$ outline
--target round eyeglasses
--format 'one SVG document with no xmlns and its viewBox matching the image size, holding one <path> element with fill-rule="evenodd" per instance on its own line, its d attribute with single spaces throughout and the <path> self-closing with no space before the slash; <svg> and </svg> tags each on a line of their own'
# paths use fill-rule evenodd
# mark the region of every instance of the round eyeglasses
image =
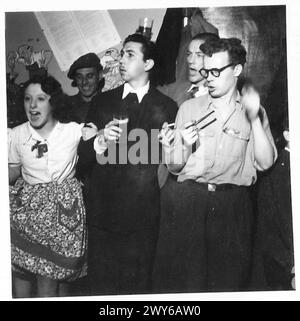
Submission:
<svg viewBox="0 0 300 321">
<path fill-rule="evenodd" d="M 234 65 L 235 64 L 231 63 L 221 68 L 220 69 L 216 68 L 209 69 L 201 68 L 199 72 L 200 72 L 200 73 L 203 78 L 208 78 L 209 74 L 209 72 L 215 77 L 219 77 L 221 72 L 225 70 L 227 68 Z"/>
</svg>

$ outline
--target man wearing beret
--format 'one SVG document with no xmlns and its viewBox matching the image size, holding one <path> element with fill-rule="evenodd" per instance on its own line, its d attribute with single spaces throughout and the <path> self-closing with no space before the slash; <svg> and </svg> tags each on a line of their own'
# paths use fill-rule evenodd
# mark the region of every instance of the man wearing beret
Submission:
<svg viewBox="0 0 300 321">
<path fill-rule="evenodd" d="M 68 103 L 70 104 L 72 120 L 81 123 L 85 123 L 87 115 L 92 104 L 92 100 L 100 94 L 102 89 L 104 86 L 104 79 L 102 75 L 103 68 L 98 57 L 95 53 L 88 53 L 78 58 L 71 66 L 67 75 L 72 81 L 71 85 L 78 88 L 78 94 L 68 97 Z M 72 283 L 70 291 L 75 295 L 85 293 L 87 290 L 86 277 L 73 282 Z M 84 184 L 83 187 L 83 193 L 85 201 L 87 192 L 86 187 L 89 183 L 89 177 L 88 173 L 81 175 L 77 172 L 76 174 Z"/>
<path fill-rule="evenodd" d="M 100 93 L 104 85 L 104 79 L 102 76 L 103 67 L 101 65 L 99 57 L 94 53 L 88 53 L 78 58 L 71 66 L 68 73 L 67 77 L 73 80 L 71 84 L 73 87 L 77 87 L 79 91 L 76 95 L 70 97 L 69 102 L 72 108 L 73 120 L 81 123 L 86 121 L 86 116 L 90 107 L 92 99 Z"/>
</svg>

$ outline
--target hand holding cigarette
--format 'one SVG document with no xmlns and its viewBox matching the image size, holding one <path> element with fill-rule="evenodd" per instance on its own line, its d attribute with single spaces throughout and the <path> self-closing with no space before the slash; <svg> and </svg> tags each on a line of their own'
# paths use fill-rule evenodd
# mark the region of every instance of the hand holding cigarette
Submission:
<svg viewBox="0 0 300 321">
<path fill-rule="evenodd" d="M 190 121 L 185 124 L 184 125 L 180 132 L 182 137 L 184 141 L 187 146 L 190 146 L 197 141 L 198 137 L 198 131 L 194 121 Z"/>
<path fill-rule="evenodd" d="M 174 141 L 175 134 L 174 127 L 175 123 L 170 123 L 169 125 L 166 121 L 163 125 L 161 130 L 158 136 L 159 141 L 165 146 L 168 147 L 170 147 Z"/>
</svg>

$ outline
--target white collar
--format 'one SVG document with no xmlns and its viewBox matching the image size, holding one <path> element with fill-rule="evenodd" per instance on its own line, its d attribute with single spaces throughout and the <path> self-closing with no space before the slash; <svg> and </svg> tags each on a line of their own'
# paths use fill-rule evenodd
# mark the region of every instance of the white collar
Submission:
<svg viewBox="0 0 300 321">
<path fill-rule="evenodd" d="M 146 85 L 137 89 L 133 89 L 129 83 L 125 83 L 124 86 L 122 98 L 123 99 L 130 93 L 136 93 L 138 98 L 139 103 L 140 103 L 145 95 L 146 94 L 148 93 L 150 85 L 150 84 L 149 80 Z"/>
<path fill-rule="evenodd" d="M 286 147 L 285 146 L 285 151 L 286 149 L 289 153 L 290 152 L 290 148 Z"/>
<path fill-rule="evenodd" d="M 45 141 L 45 139 L 41 137 L 37 131 L 31 126 L 29 121 L 27 121 L 26 126 L 27 124 L 27 128 L 28 137 L 27 135 L 24 141 L 24 143 L 25 143 L 31 139 L 37 141 L 41 141 L 41 142 Z M 58 121 L 50 134 L 47 140 L 49 142 L 57 130 L 61 130 L 62 127 L 60 122 Z"/>
<path fill-rule="evenodd" d="M 199 88 L 197 92 L 195 93 L 195 97 L 203 96 L 207 94 L 208 92 L 208 88 L 202 85 L 198 86 L 194 84 L 193 83 L 187 91 L 188 92 L 190 92 L 194 87 L 198 87 Z"/>
</svg>

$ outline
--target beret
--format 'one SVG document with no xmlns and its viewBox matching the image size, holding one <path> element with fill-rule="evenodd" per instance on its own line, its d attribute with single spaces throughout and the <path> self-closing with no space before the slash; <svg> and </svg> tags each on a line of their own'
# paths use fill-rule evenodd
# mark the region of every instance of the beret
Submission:
<svg viewBox="0 0 300 321">
<path fill-rule="evenodd" d="M 73 79 L 74 79 L 75 73 L 77 69 L 83 68 L 96 67 L 98 71 L 99 70 L 102 70 L 103 68 L 100 62 L 100 60 L 98 56 L 94 53 L 88 53 L 78 58 L 70 67 L 68 74 L 67 73 L 68 78 Z"/>
</svg>

